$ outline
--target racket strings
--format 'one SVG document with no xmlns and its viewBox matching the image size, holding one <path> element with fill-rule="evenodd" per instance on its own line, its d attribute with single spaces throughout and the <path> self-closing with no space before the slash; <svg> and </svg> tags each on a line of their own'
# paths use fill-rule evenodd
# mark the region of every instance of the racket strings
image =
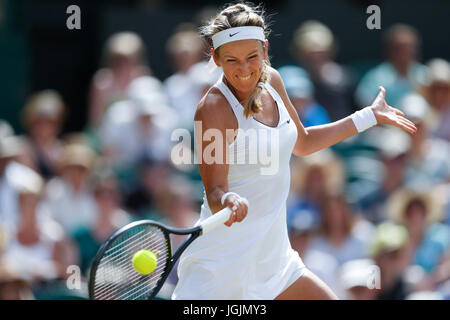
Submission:
<svg viewBox="0 0 450 320">
<path fill-rule="evenodd" d="M 122 247 L 121 245 L 120 251 L 131 250 L 133 250 L 134 243 L 130 243 L 132 244 L 125 245 Z M 122 256 L 121 258 L 117 258 L 115 262 L 118 264 L 119 264 L 124 261 L 127 261 L 127 255 L 123 255 L 122 253 L 121 257 Z M 154 240 L 147 245 L 150 247 L 156 247 L 157 243 L 158 243 L 159 239 L 155 239 L 157 240 Z M 114 255 L 119 256 L 120 254 L 117 250 Z M 137 234 L 132 237 L 135 237 L 140 234 Z M 129 239 L 127 239 L 124 243 L 129 241 Z M 107 253 L 109 251 L 108 249 Z"/>
<path fill-rule="evenodd" d="M 146 287 L 148 291 L 155 285 L 165 265 L 160 259 L 157 269 L 150 276 L 144 276 L 136 272 L 132 266 L 130 267 L 132 257 L 135 251 L 142 249 L 131 244 L 125 246 L 121 246 L 117 253 L 116 251 L 113 260 L 111 255 L 109 260 L 105 259 L 103 263 L 109 266 L 108 268 L 104 268 L 104 278 L 115 279 L 115 284 L 120 283 L 124 285 L 127 284 L 133 286 L 132 290 L 125 290 L 119 286 L 119 288 L 111 288 L 110 283 L 106 282 L 106 284 L 98 285 L 98 293 L 107 293 L 111 295 L 113 289 L 115 289 L 115 295 L 111 298 L 118 299 L 135 299 L 146 298 Z M 157 252 L 157 247 L 154 234 L 144 234 L 140 232 L 133 236 L 133 238 L 139 238 L 139 242 L 145 243 L 149 244 L 144 248 Z M 111 260 L 115 262 L 115 267 L 111 269 Z M 110 255 L 114 250 L 109 250 L 108 254 Z M 129 254 L 125 254 L 127 250 L 131 250 Z M 115 248 L 114 243 L 111 248 L 111 249 Z M 116 242 L 120 242 L 119 238 Z M 128 238 L 127 240 L 128 243 L 130 242 Z M 120 274 L 116 273 L 119 270 Z M 101 299 L 100 294 L 98 299 Z"/>
<path fill-rule="evenodd" d="M 94 291 L 94 299 L 105 300 L 111 299 L 116 300 L 139 300 L 146 299 L 156 287 L 158 282 L 163 275 L 170 255 L 169 248 L 164 234 L 158 227 L 150 225 L 140 225 L 126 231 L 111 243 L 109 248 L 105 252 L 99 263 L 95 274 Z M 150 275 L 142 275 L 135 270 L 132 264 L 132 259 L 134 254 L 141 249 L 145 249 L 151 251 L 157 255 L 158 259 L 157 267 Z"/>
<path fill-rule="evenodd" d="M 126 290 L 126 293 L 121 295 L 116 298 L 119 299 L 126 299 L 126 295 L 130 299 L 140 299 L 140 293 L 137 289 L 141 290 L 143 295 L 145 295 L 145 289 L 149 287 L 149 282 L 156 282 L 160 272 L 165 268 L 165 264 L 160 264 L 156 270 L 149 276 L 144 276 L 136 272 L 130 274 L 129 270 L 125 270 L 120 279 L 122 283 L 127 283 L 133 286 L 133 290 L 131 290 L 131 294 L 130 296 Z M 124 265 L 126 266 L 131 258 L 127 256 L 121 255 L 125 257 L 117 259 L 116 263 L 118 267 L 123 269 Z M 147 248 L 155 248 L 155 241 L 151 241 L 151 242 Z M 134 250 L 128 246 L 127 250 L 133 250 L 133 253 L 136 249 Z M 103 288 L 107 291 L 111 290 L 108 286 L 107 288 Z M 147 277 L 147 278 L 152 278 L 148 281 L 143 280 Z M 148 236 L 141 240 L 147 240 Z"/>
</svg>

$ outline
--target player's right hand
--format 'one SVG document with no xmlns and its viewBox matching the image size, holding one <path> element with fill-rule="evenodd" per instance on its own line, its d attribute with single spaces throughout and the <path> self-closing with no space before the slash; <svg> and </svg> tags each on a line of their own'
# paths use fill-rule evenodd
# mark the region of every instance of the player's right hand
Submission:
<svg viewBox="0 0 450 320">
<path fill-rule="evenodd" d="M 224 224 L 229 227 L 230 226 L 235 222 L 240 222 L 246 217 L 248 210 L 248 203 L 247 199 L 244 198 L 237 195 L 231 194 L 225 199 L 224 205 L 229 208 L 233 211 L 229 218 Z"/>
</svg>

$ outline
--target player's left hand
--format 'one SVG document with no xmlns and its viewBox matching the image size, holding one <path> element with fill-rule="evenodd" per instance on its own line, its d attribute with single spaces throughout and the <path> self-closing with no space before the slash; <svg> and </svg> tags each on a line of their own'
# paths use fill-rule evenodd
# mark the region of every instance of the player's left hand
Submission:
<svg viewBox="0 0 450 320">
<path fill-rule="evenodd" d="M 376 118 L 378 124 L 383 124 L 392 125 L 412 134 L 412 133 L 416 133 L 417 129 L 413 122 L 412 122 L 406 118 L 404 113 L 398 109 L 388 105 L 385 100 L 385 91 L 384 87 L 380 86 L 379 88 L 380 90 L 377 96 L 373 102 L 371 106 L 370 106 Z"/>
</svg>

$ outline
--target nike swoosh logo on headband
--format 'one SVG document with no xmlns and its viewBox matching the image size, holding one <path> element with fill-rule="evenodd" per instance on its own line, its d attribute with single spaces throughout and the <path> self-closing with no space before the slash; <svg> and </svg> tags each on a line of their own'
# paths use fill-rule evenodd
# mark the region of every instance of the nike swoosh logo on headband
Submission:
<svg viewBox="0 0 450 320">
<path fill-rule="evenodd" d="M 232 37 L 240 32 L 240 31 L 233 34 L 229 34 L 229 37 Z"/>
</svg>

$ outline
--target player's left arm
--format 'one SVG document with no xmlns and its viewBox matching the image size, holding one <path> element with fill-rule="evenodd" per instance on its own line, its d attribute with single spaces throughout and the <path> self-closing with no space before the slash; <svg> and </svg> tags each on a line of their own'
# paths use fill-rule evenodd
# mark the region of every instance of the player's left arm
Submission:
<svg viewBox="0 0 450 320">
<path fill-rule="evenodd" d="M 270 84 L 280 95 L 290 115 L 297 127 L 298 135 L 296 143 L 294 147 L 293 153 L 298 156 L 304 156 L 318 151 L 331 146 L 359 132 L 358 131 L 352 119 L 351 115 L 337 121 L 331 123 L 305 128 L 301 122 L 297 113 L 288 96 L 279 72 L 271 67 Z M 414 133 L 417 129 L 412 122 L 405 118 L 403 113 L 399 110 L 388 105 L 385 100 L 385 89 L 380 86 L 380 92 L 370 107 L 374 114 L 378 124 L 387 124 L 396 126 L 410 133 Z"/>
</svg>

